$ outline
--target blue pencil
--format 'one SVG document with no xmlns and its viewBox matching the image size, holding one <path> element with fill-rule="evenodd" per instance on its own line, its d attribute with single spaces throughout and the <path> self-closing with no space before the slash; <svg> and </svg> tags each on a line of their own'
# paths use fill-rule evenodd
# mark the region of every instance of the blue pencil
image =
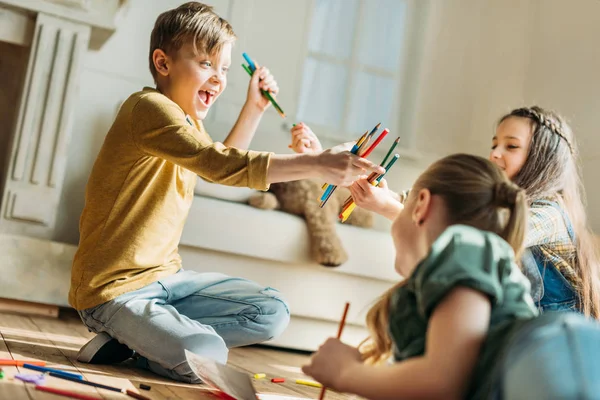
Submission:
<svg viewBox="0 0 600 400">
<path fill-rule="evenodd" d="M 50 372 L 67 377 L 73 378 L 76 379 L 83 379 L 83 376 L 79 374 L 76 374 L 63 371 L 56 369 L 44 367 L 37 366 L 25 363 L 22 367 L 29 369 L 45 373 L 50 373 Z"/>
<path fill-rule="evenodd" d="M 242 54 L 244 58 L 247 62 L 249 65 L 249 67 L 252 73 L 253 72 L 257 69 L 256 68 L 255 64 L 252 60 L 247 54 L 247 53 L 243 52 Z"/>
</svg>

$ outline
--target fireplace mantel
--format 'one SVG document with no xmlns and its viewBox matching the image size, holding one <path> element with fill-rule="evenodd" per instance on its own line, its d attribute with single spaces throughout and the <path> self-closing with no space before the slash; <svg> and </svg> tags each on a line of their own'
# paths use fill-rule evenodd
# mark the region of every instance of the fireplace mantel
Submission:
<svg viewBox="0 0 600 400">
<path fill-rule="evenodd" d="M 9 24 L 12 29 L 23 30 L 31 29 L 31 25 L 25 21 L 39 13 L 48 15 L 89 26 L 91 30 L 89 46 L 93 50 L 101 47 L 116 29 L 115 19 L 125 0 L 0 0 L 0 20 L 6 27 L 0 27 L 0 40 L 2 40 L 2 32 L 8 30 Z"/>
</svg>

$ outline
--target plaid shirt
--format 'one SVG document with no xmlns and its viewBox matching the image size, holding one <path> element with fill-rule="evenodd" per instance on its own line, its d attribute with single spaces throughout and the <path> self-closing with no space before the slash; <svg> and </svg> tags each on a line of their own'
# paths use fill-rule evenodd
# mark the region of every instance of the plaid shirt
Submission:
<svg viewBox="0 0 600 400">
<path fill-rule="evenodd" d="M 568 216 L 563 216 L 563 212 L 557 208 L 546 203 L 538 201 L 534 201 L 530 206 L 529 223 L 528 230 L 525 241 L 525 248 L 535 247 L 539 248 L 544 256 L 573 286 L 577 291 L 581 286 L 581 280 L 573 267 L 576 257 L 576 247 L 569 233 L 565 219 Z"/>
</svg>

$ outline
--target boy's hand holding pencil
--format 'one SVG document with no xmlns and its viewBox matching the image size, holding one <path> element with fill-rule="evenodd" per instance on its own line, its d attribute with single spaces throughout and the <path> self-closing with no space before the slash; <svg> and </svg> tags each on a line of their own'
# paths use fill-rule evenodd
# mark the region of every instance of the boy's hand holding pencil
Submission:
<svg viewBox="0 0 600 400">
<path fill-rule="evenodd" d="M 251 80 L 248 93 L 248 102 L 257 104 L 260 110 L 263 111 L 268 107 L 268 103 L 271 103 L 282 118 L 287 117 L 275 99 L 275 96 L 279 91 L 277 84 L 269 71 L 265 68 L 261 69 L 246 53 L 242 54 L 248 65 L 242 64 L 243 69 L 251 76 Z"/>
<path fill-rule="evenodd" d="M 266 67 L 259 66 L 256 62 L 256 71 L 253 73 L 249 85 L 246 103 L 252 105 L 256 105 L 260 111 L 264 111 L 271 105 L 270 100 L 261 93 L 267 92 L 275 96 L 279 93 L 279 87 L 274 77 Z"/>
<path fill-rule="evenodd" d="M 340 186 L 349 186 L 362 175 L 372 173 L 383 174 L 386 169 L 354 154 L 349 151 L 354 145 L 354 142 L 349 142 L 326 150 L 320 153 L 316 154 L 318 164 L 322 167 L 320 178 L 328 182 L 335 182 Z"/>
</svg>

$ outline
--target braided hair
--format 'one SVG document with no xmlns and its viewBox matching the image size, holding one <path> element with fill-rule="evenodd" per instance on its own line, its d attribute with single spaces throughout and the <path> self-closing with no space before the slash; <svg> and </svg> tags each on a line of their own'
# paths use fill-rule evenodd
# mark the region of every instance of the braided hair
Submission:
<svg viewBox="0 0 600 400">
<path fill-rule="evenodd" d="M 578 153 L 576 144 L 572 131 L 566 121 L 558 113 L 536 106 L 518 108 L 500 118 L 498 125 L 509 118 L 526 118 L 531 124 L 532 138 L 525 164 L 515 176 L 512 181 L 525 190 L 529 204 L 541 199 L 555 199 L 562 205 L 574 228 L 576 253 L 572 259 L 568 260 L 577 273 L 581 283 L 577 288 L 584 314 L 600 318 L 600 290 L 598 279 L 600 268 L 593 237 L 588 227 L 584 203 L 585 196 L 579 166 L 577 161 Z"/>
</svg>

